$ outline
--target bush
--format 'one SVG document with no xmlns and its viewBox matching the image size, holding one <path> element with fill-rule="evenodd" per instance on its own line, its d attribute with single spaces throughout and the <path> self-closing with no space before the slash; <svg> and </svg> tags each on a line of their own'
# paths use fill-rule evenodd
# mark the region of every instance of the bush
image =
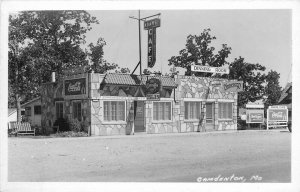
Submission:
<svg viewBox="0 0 300 192">
<path fill-rule="evenodd" d="M 86 120 L 84 121 L 82 121 L 81 124 L 81 130 L 87 133 L 88 133 L 89 126 L 90 126 L 88 121 Z"/>
<path fill-rule="evenodd" d="M 70 131 L 76 132 L 80 132 L 81 130 L 81 124 L 78 119 L 70 118 L 68 119 L 68 123 Z"/>
<path fill-rule="evenodd" d="M 56 137 L 87 137 L 88 135 L 87 133 L 83 132 L 65 131 L 67 132 L 59 132 L 51 135 L 51 136 Z"/>
<path fill-rule="evenodd" d="M 54 126 L 59 126 L 59 131 L 68 131 L 70 130 L 69 125 L 66 119 L 62 118 L 58 118 L 54 123 Z M 55 132 L 58 130 L 54 130 Z"/>
</svg>

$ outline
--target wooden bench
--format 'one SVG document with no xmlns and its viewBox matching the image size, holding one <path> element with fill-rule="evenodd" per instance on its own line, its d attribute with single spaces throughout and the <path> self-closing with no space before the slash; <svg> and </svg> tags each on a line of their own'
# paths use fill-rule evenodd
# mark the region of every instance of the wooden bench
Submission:
<svg viewBox="0 0 300 192">
<path fill-rule="evenodd" d="M 26 122 L 25 123 L 13 122 L 9 122 L 9 129 L 14 131 L 18 134 L 16 135 L 34 135 L 35 137 L 35 129 L 31 128 L 31 127 L 30 123 Z"/>
</svg>

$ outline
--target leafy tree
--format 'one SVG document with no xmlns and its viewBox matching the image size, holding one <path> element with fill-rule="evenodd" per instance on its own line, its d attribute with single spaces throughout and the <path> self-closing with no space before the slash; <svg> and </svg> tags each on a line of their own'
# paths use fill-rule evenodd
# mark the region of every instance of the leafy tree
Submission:
<svg viewBox="0 0 300 192">
<path fill-rule="evenodd" d="M 212 41 L 216 39 L 216 37 L 210 35 L 210 29 L 205 29 L 199 36 L 195 35 L 188 35 L 186 43 L 185 48 L 179 51 L 179 56 L 172 56 L 169 60 L 169 65 L 172 65 L 176 67 L 181 67 L 187 69 L 184 75 L 191 75 L 191 65 L 199 65 L 206 66 L 221 67 L 228 64 L 231 73 L 222 75 L 218 74 L 207 73 L 203 73 L 197 72 L 193 74 L 196 76 L 200 76 L 221 78 L 235 79 L 243 81 L 244 91 L 239 93 L 238 102 L 238 106 L 243 106 L 249 101 L 255 101 L 262 98 L 264 94 L 265 75 L 261 73 L 265 70 L 265 67 L 259 64 L 253 64 L 245 62 L 243 58 L 235 59 L 235 62 L 230 63 L 226 60 L 231 52 L 231 48 L 226 45 L 227 44 L 222 44 L 222 48 L 215 54 L 215 48 L 211 45 Z M 172 70 L 173 74 L 178 72 Z"/>
<path fill-rule="evenodd" d="M 261 72 L 265 71 L 265 67 L 259 64 L 253 64 L 244 62 L 244 58 L 239 57 L 241 58 L 237 59 L 235 59 L 235 61 L 230 64 L 229 67 L 230 70 L 229 75 L 223 75 L 222 77 L 239 80 L 239 81 L 243 81 L 243 86 L 244 90 L 238 94 L 238 106 L 241 107 L 243 106 L 250 101 L 253 102 L 257 100 L 262 99 L 264 95 L 264 88 L 266 76 Z"/>
<path fill-rule="evenodd" d="M 267 107 L 271 105 L 277 104 L 281 96 L 282 87 L 279 84 L 280 74 L 275 71 L 272 70 L 267 74 L 266 79 L 266 84 L 267 82 L 265 89 L 265 97 L 266 95 L 265 104 L 265 108 L 269 108 Z"/>
<path fill-rule="evenodd" d="M 231 48 L 224 44 L 222 45 L 222 49 L 215 53 L 214 54 L 215 48 L 211 46 L 212 41 L 216 39 L 216 37 L 210 35 L 210 29 L 206 29 L 199 35 L 189 35 L 187 38 L 185 48 L 179 51 L 179 56 L 172 56 L 169 60 L 169 65 L 173 65 L 177 67 L 187 68 L 185 75 L 191 75 L 191 65 L 200 65 L 204 66 L 207 65 L 216 67 L 220 67 L 229 63 L 225 60 L 231 52 Z M 212 75 L 211 73 L 195 73 L 196 76 L 206 76 L 208 77 Z"/>
<path fill-rule="evenodd" d="M 41 83 L 50 81 L 51 71 L 56 71 L 58 75 L 61 75 L 63 69 L 69 68 L 73 66 L 80 66 L 87 65 L 86 54 L 80 47 L 80 44 L 85 43 L 85 33 L 91 29 L 91 24 L 98 24 L 98 20 L 85 11 L 69 10 L 61 11 L 24 11 L 14 15 L 9 15 L 9 63 L 8 61 L 10 96 L 14 96 L 18 112 L 18 120 L 20 120 L 20 103 L 38 95 L 39 93 L 39 87 Z"/>
</svg>

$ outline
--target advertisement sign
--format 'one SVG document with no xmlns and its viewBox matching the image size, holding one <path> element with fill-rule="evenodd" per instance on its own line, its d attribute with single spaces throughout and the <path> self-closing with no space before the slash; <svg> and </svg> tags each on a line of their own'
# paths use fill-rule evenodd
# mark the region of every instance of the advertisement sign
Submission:
<svg viewBox="0 0 300 192">
<path fill-rule="evenodd" d="M 152 94 L 156 93 L 160 91 L 161 82 L 160 80 L 155 78 L 152 78 L 146 81 L 146 92 L 150 94 Z"/>
<path fill-rule="evenodd" d="M 288 110 L 283 108 L 269 108 L 268 111 L 268 121 L 286 121 L 287 123 L 288 119 Z"/>
<path fill-rule="evenodd" d="M 151 68 L 155 65 L 156 59 L 156 28 L 152 28 L 148 30 L 148 67 Z"/>
<path fill-rule="evenodd" d="M 81 95 L 86 94 L 86 78 L 79 78 L 81 79 L 77 79 L 65 80 L 64 84 L 65 83 L 64 87 L 65 89 L 65 95 Z"/>
<path fill-rule="evenodd" d="M 148 94 L 146 95 L 147 99 L 147 100 L 154 101 L 159 101 L 160 99 L 160 94 Z"/>
<path fill-rule="evenodd" d="M 224 83 L 223 87 L 225 91 L 230 92 L 238 92 L 243 91 L 243 82 L 241 81 L 238 81 L 234 82 L 228 82 Z"/>
<path fill-rule="evenodd" d="M 229 68 L 227 67 L 216 67 L 206 66 L 196 65 L 192 65 L 191 67 L 191 71 L 198 72 L 214 73 L 223 74 L 229 74 Z"/>
<path fill-rule="evenodd" d="M 246 113 L 247 118 L 246 119 L 246 123 L 263 123 L 264 121 L 264 111 L 262 110 L 247 110 Z"/>
<path fill-rule="evenodd" d="M 144 22 L 144 29 L 147 30 L 158 27 L 160 27 L 160 19 L 158 18 L 154 18 L 156 19 L 152 19 Z"/>
</svg>

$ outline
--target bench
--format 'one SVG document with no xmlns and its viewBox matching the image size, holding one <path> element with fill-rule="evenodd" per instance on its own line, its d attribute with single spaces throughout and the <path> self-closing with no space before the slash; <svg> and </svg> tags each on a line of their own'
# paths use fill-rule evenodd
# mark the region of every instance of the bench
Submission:
<svg viewBox="0 0 300 192">
<path fill-rule="evenodd" d="M 25 123 L 13 122 L 9 122 L 9 130 L 11 130 L 15 132 L 16 132 L 17 135 L 34 135 L 35 137 L 35 129 L 31 127 L 30 123 L 26 122 Z"/>
</svg>

